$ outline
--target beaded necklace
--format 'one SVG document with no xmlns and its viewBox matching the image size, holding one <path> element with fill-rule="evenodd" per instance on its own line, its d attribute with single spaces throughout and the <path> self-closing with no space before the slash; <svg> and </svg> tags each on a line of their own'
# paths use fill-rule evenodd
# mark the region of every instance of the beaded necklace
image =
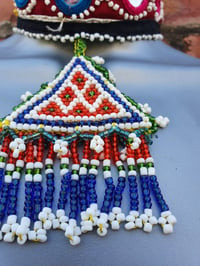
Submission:
<svg viewBox="0 0 200 266">
<path fill-rule="evenodd" d="M 82 234 L 95 230 L 99 236 L 106 236 L 109 227 L 113 230 L 119 230 L 123 222 L 126 231 L 139 228 L 148 233 L 152 231 L 154 225 L 160 224 L 165 234 L 172 233 L 176 218 L 171 212 L 161 192 L 155 171 L 154 162 L 149 150 L 152 135 L 156 133 L 159 127 L 164 128 L 169 122 L 168 118 L 160 116 L 155 118 L 151 114 L 151 108 L 146 104 L 139 104 L 129 97 L 121 93 L 117 88 L 112 73 L 103 66 L 104 60 L 99 57 L 92 57 L 86 56 L 86 43 L 82 38 L 77 38 L 74 43 L 74 57 L 56 76 L 52 82 L 42 84 L 38 92 L 34 94 L 27 92 L 23 97 L 23 102 L 14 108 L 12 113 L 0 121 L 0 140 L 1 144 L 0 159 L 0 219 L 1 225 L 0 238 L 7 242 L 12 242 L 16 239 L 18 244 L 23 244 L 27 241 L 43 242 L 47 241 L 47 232 L 52 229 L 60 229 L 69 240 L 70 244 L 75 245 L 80 243 Z M 24 179 L 24 214 L 19 221 L 18 210 L 18 189 Z M 103 177 L 105 181 L 105 188 L 103 200 L 100 204 L 97 188 L 97 179 Z M 128 186 L 129 210 L 126 214 L 122 207 L 123 196 Z M 153 215 L 152 208 L 152 195 L 160 212 L 158 219 Z M 54 172 L 54 164 L 57 158 L 60 163 L 60 176 L 56 176 Z M 55 187 L 55 179 L 59 179 L 60 187 Z M 59 190 L 59 197 L 55 200 L 55 190 Z"/>
</svg>

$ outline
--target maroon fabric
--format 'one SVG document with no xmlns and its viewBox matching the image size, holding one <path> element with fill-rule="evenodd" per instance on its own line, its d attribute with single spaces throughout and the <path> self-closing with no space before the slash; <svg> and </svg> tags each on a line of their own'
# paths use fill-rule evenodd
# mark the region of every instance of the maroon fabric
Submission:
<svg viewBox="0 0 200 266">
<path fill-rule="evenodd" d="M 95 6 L 96 11 L 89 14 L 91 15 L 86 17 L 89 18 L 93 18 L 112 19 L 123 20 L 123 16 L 120 16 L 118 11 L 113 10 L 112 8 L 108 7 L 108 2 L 102 2 L 99 7 L 98 7 L 94 5 L 95 0 L 92 0 L 91 5 L 91 6 Z M 132 5 L 126 1 L 128 0 L 114 0 L 113 2 L 118 5 L 126 11 L 124 12 L 130 15 L 137 15 L 145 10 L 148 3 L 148 1 L 147 0 L 143 0 L 143 1 L 140 6 L 135 8 L 130 6 Z M 52 5 L 56 5 L 55 0 L 51 0 L 51 4 L 47 5 L 45 5 L 43 1 L 37 1 L 37 4 L 30 15 L 37 15 L 56 16 L 57 12 L 53 12 L 51 11 L 51 7 Z M 154 20 L 154 16 L 155 14 L 153 10 L 152 12 L 148 13 L 149 14 L 142 19 L 142 20 L 146 19 L 150 19 Z M 156 12 L 160 13 L 160 4 L 161 0 L 156 0 L 157 10 Z M 65 15 L 65 17 L 69 17 L 67 16 Z"/>
</svg>

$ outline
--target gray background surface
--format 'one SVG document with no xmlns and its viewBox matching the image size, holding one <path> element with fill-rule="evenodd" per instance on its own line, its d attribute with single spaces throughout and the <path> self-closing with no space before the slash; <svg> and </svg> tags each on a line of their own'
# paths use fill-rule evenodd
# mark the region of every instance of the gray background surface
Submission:
<svg viewBox="0 0 200 266">
<path fill-rule="evenodd" d="M 28 243 L 22 246 L 0 242 L 0 266 L 21 266 L 36 265 L 40 266 L 73 265 L 91 266 L 96 265 L 122 265 L 126 266 L 137 265 L 165 266 L 169 265 L 196 266 L 200 265 L 200 170 L 200 109 L 199 105 L 200 99 L 200 60 L 190 57 L 171 48 L 159 41 L 141 41 L 135 43 L 115 44 L 110 47 L 105 45 L 97 46 L 88 50 L 90 55 L 100 55 L 105 58 L 107 67 L 113 72 L 117 79 L 117 85 L 119 89 L 139 102 L 143 103 L 148 102 L 152 109 L 155 116 L 161 115 L 168 116 L 171 121 L 167 128 L 158 132 L 151 149 L 162 191 L 166 198 L 170 208 L 176 216 L 178 221 L 173 234 L 166 236 L 162 234 L 160 228 L 156 226 L 151 234 L 146 234 L 140 230 L 136 231 L 126 232 L 123 228 L 118 232 L 109 231 L 108 237 L 100 238 L 94 232 L 82 236 L 82 244 L 76 247 L 71 247 L 62 232 L 49 232 L 48 237 L 48 242 L 44 244 Z M 1 117 L 11 112 L 12 107 L 19 103 L 20 96 L 28 90 L 35 92 L 42 82 L 53 80 L 54 75 L 68 62 L 72 55 L 72 47 L 66 49 L 15 35 L 0 43 L 0 111 Z"/>
</svg>

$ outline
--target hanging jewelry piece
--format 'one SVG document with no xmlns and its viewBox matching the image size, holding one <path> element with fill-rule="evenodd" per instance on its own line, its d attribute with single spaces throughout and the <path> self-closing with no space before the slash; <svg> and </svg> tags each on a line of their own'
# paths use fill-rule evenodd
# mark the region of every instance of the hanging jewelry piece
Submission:
<svg viewBox="0 0 200 266">
<path fill-rule="evenodd" d="M 23 102 L 13 109 L 12 113 L 0 122 L 0 139 L 1 143 L 0 162 L 0 219 L 1 225 L 0 238 L 7 242 L 12 242 L 16 240 L 20 244 L 24 244 L 27 240 L 39 242 L 46 242 L 49 229 L 56 229 L 62 230 L 72 246 L 80 243 L 82 234 L 95 230 L 99 236 L 105 236 L 110 229 L 117 230 L 124 226 L 125 230 L 141 229 L 146 232 L 151 232 L 154 225 L 160 224 L 165 234 L 172 233 L 176 218 L 171 212 L 161 192 L 157 178 L 153 159 L 149 150 L 149 145 L 152 136 L 160 127 L 164 128 L 169 122 L 168 118 L 160 116 L 156 118 L 150 115 L 151 108 L 146 104 L 139 104 L 118 90 L 109 71 L 101 65 L 104 60 L 98 57 L 91 58 L 85 55 L 86 49 L 86 42 L 79 38 L 74 43 L 74 57 L 60 72 L 52 82 L 43 84 L 38 92 L 33 95 L 27 92 L 23 97 Z M 105 190 L 103 202 L 99 201 L 96 186 L 96 178 L 105 178 Z M 24 216 L 19 220 L 19 207 L 18 191 L 20 186 L 23 186 L 24 194 Z M 129 194 L 129 212 L 125 214 L 121 206 L 124 194 Z M 54 174 L 54 164 L 57 157 L 60 162 L 60 177 Z M 153 198 L 160 212 L 160 217 L 156 218 L 152 211 Z M 58 200 L 54 198 L 55 190 L 59 192 Z M 55 179 L 60 183 L 60 187 L 55 187 Z M 98 174 L 101 167 L 103 174 Z M 116 169 L 114 175 L 112 168 Z"/>
<path fill-rule="evenodd" d="M 65 42 L 74 42 L 74 57 L 56 76 L 52 82 L 42 84 L 40 90 L 34 94 L 27 92 L 22 96 L 22 103 L 14 108 L 12 113 L 1 120 L 0 125 L 0 238 L 6 242 L 15 242 L 23 245 L 26 241 L 43 242 L 47 241 L 48 230 L 62 230 L 72 246 L 80 243 L 82 234 L 95 230 L 99 236 L 106 236 L 109 230 L 119 230 L 123 225 L 126 230 L 141 229 L 146 232 L 151 232 L 154 225 L 159 224 L 165 234 L 172 233 L 176 218 L 171 212 L 161 192 L 154 167 L 154 161 L 149 150 L 152 136 L 157 131 L 159 127 L 164 128 L 168 123 L 170 119 L 161 116 L 154 118 L 151 114 L 151 108 L 146 104 L 139 104 L 129 97 L 123 94 L 117 89 L 112 73 L 103 66 L 104 60 L 99 57 L 86 57 L 86 46 L 85 39 L 91 42 L 95 40 L 112 42 L 117 41 L 157 40 L 162 38 L 160 31 L 160 23 L 163 18 L 163 2 L 158 0 L 41 0 L 15 0 L 18 16 L 18 21 L 15 31 L 29 37 L 41 39 Z M 102 178 L 106 181 L 103 198 L 99 193 L 97 180 Z M 124 196 L 129 198 L 129 211 L 125 210 L 122 206 Z M 160 214 L 158 218 L 152 211 L 152 202 L 157 204 Z M 54 167 L 59 160 L 60 166 L 60 174 L 55 173 Z M 23 191 L 23 200 L 19 195 Z"/>
</svg>

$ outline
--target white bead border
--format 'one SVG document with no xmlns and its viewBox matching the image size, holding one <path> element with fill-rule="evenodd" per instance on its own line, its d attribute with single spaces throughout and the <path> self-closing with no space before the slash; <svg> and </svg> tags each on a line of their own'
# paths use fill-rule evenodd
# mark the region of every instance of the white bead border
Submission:
<svg viewBox="0 0 200 266">
<path fill-rule="evenodd" d="M 75 39 L 80 37 L 86 39 L 90 40 L 92 42 L 96 40 L 101 41 L 99 42 L 107 41 L 112 43 L 113 42 L 117 40 L 118 41 L 122 43 L 126 41 L 131 41 L 150 40 L 163 40 L 163 36 L 162 34 L 158 34 L 138 35 L 134 36 L 130 35 L 125 37 L 119 35 L 115 37 L 110 34 L 102 34 L 96 33 L 92 34 L 84 32 L 78 33 L 73 34 L 75 35 L 68 35 L 62 36 L 58 34 L 56 35 L 50 34 L 32 33 L 16 27 L 14 27 L 12 32 L 22 34 L 28 37 L 38 39 L 43 39 L 48 41 L 52 40 L 53 41 L 59 41 L 63 43 L 66 43 L 67 41 L 74 42 Z"/>
</svg>

